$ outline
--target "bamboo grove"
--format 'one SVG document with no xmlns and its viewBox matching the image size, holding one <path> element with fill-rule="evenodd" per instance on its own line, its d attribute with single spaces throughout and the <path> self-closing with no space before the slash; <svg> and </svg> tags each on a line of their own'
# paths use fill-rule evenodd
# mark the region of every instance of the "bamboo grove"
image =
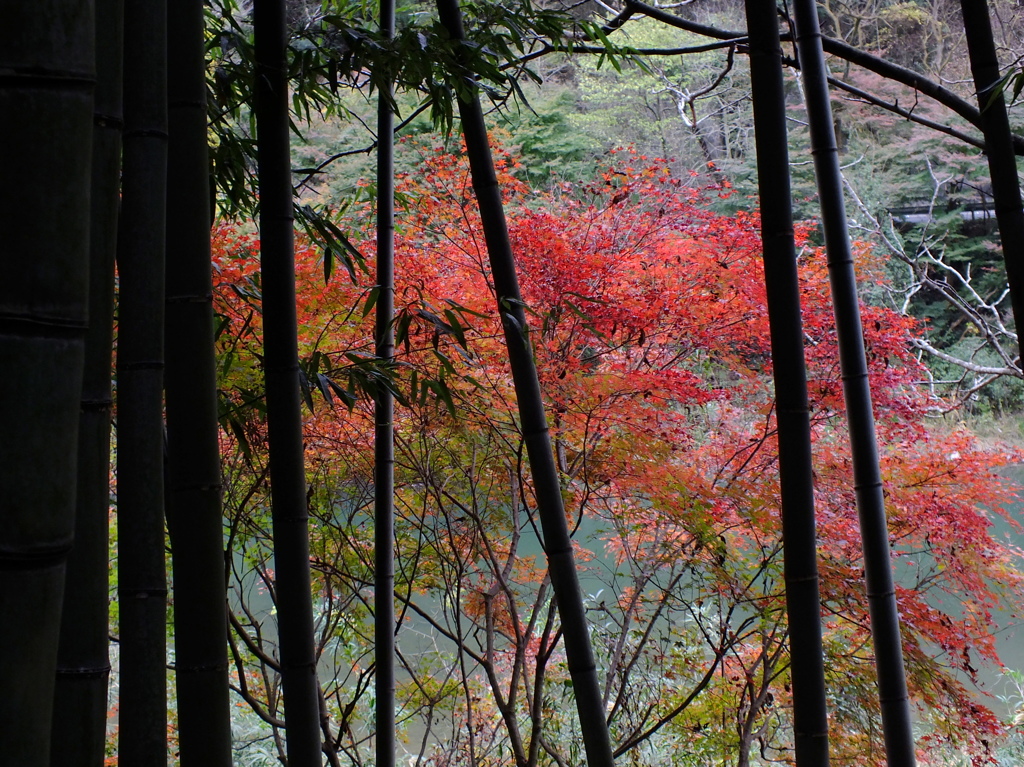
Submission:
<svg viewBox="0 0 1024 767">
<path fill-rule="evenodd" d="M 850 236 L 830 93 L 842 92 L 987 154 L 1012 314 L 1024 311 L 1024 218 L 1004 85 L 986 5 L 961 0 L 976 100 L 868 49 L 825 34 L 814 0 L 743 3 L 747 31 L 717 28 L 686 12 L 630 0 L 596 9 L 523 2 L 410 4 L 78 0 L 0 4 L 0 136 L 3 140 L 0 329 L 0 765 L 460 765 L 767 764 L 941 764 L 939 753 L 986 763 L 1006 728 L 975 688 L 979 664 L 998 665 L 994 616 L 1021 608 L 1019 552 L 991 531 L 1016 497 L 995 472 L 1021 455 L 981 445 L 964 429 L 926 429 L 926 415 L 957 406 L 922 386 L 923 323 L 862 294 L 883 292 L 891 274 L 873 247 Z M 682 177 L 666 161 L 626 149 L 608 153 L 589 181 L 531 185 L 508 135 L 489 129 L 487 108 L 510 109 L 545 57 L 596 57 L 614 69 L 713 52 L 748 57 L 759 200 L 716 210 L 733 192 L 721 175 Z M 351 119 L 343 94 L 376 100 L 374 177 L 338 210 L 305 196 L 291 145 L 310 118 Z M 821 225 L 794 220 L 790 167 L 791 73 L 797 73 L 814 165 Z M 824 55 L 934 102 L 943 118 L 864 91 L 829 69 Z M 687 40 L 676 49 L 636 50 L 625 35 L 637 19 L 653 20 Z M 428 115 L 436 133 L 407 135 L 419 115 Z M 1021 377 L 1016 349 L 1005 369 Z"/>
</svg>

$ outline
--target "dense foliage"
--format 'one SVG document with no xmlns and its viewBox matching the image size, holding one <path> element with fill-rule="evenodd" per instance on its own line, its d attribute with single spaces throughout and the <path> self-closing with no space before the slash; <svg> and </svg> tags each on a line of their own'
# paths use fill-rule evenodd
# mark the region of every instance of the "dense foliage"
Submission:
<svg viewBox="0 0 1024 767">
<path fill-rule="evenodd" d="M 778 435 L 794 410 L 772 389 L 772 355 L 756 209 L 749 63 L 777 42 L 748 39 L 740 2 L 408 2 L 395 9 L 358 0 L 217 0 L 123 6 L 119 0 L 21 4 L 1 28 L 0 130 L 10 161 L 0 239 L 33 258 L 6 259 L 0 302 L 0 355 L 10 369 L 0 401 L 0 608 L 0 681 L 0 765 L 96 765 L 109 728 L 107 763 L 268 764 L 395 767 L 394 734 L 408 763 L 435 765 L 611 765 L 608 729 L 621 764 L 794 763 L 796 725 L 791 702 L 808 700 L 789 649 L 816 631 L 787 627 L 786 598 L 818 578 L 794 577 L 790 496 L 784 569 L 778 466 L 801 446 Z M 995 635 L 1018 620 L 1022 585 L 1014 491 L 996 473 L 1022 455 L 978 441 L 959 417 L 1018 411 L 1024 378 L 1009 297 L 1024 311 L 1024 282 L 996 236 L 994 209 L 1010 256 L 1024 225 L 1013 153 L 1024 151 L 994 92 L 1020 96 L 1023 19 L 1017 2 L 826 0 L 819 5 L 833 93 L 812 86 L 818 35 L 801 35 L 799 60 L 789 3 L 777 8 L 788 80 L 768 101 L 789 114 L 795 195 L 776 168 L 757 187 L 797 207 L 803 327 L 791 335 L 807 345 L 814 483 L 833 758 L 837 764 L 880 765 L 904 697 L 900 655 L 905 659 L 921 763 L 1020 761 L 1021 675 L 1003 702 L 980 690 L 1000 664 Z M 867 347 L 870 373 L 841 371 L 810 166 L 833 213 L 845 190 L 856 237 L 851 260 L 829 235 L 841 319 L 855 316 L 854 259 L 865 326 L 843 322 Z M 398 284 L 392 358 L 390 265 L 391 138 L 406 135 L 399 149 Z M 871 378 L 884 483 L 858 469 L 875 461 L 873 420 L 843 382 Z M 875 677 L 869 609 L 898 603 L 904 629 L 873 638 L 884 667 Z M 505 143 L 495 184 L 489 177 L 481 96 Z M 816 157 L 842 158 L 843 171 L 825 183 L 805 155 L 814 114 Z M 464 119 L 474 184 L 453 133 L 457 106 Z M 813 0 L 799 0 L 800 28 L 817 28 Z M 564 523 L 571 529 L 586 605 L 578 592 Z M 801 526 L 810 554 L 813 511 L 805 498 Z M 115 422 L 116 491 L 110 487 L 110 425 Z M 399 664 L 397 733 L 392 717 L 393 661 Z M 858 510 L 880 535 L 860 542 Z M 894 564 L 897 588 L 873 578 Z M 817 618 L 817 585 L 803 612 Z"/>
<path fill-rule="evenodd" d="M 545 192 L 528 186 L 514 156 L 503 156 L 501 175 L 539 366 L 549 401 L 564 495 L 574 528 L 615 739 L 626 760 L 653 764 L 684 747 L 698 765 L 717 754 L 787 759 L 788 674 L 778 519 L 774 406 L 756 214 L 713 214 L 708 201 L 730 194 L 727 187 L 689 189 L 659 161 L 620 151 L 591 184 L 563 184 Z M 399 693 L 407 750 L 432 764 L 575 763 L 578 749 L 558 628 L 534 527 L 532 494 L 464 159 L 443 144 L 416 143 L 421 165 L 398 185 L 406 207 L 399 220 L 398 362 L 384 371 L 371 360 L 373 288 L 362 275 L 325 282 L 316 248 L 299 249 L 302 354 L 308 387 L 306 431 L 322 673 L 333 749 L 358 764 L 370 759 L 371 574 L 372 410 L 360 388 L 392 384 L 403 402 L 397 424 L 399 646 L 404 670 Z M 917 385 L 923 374 L 910 342 L 921 330 L 916 322 L 889 309 L 863 306 L 878 416 L 911 687 L 928 743 L 950 744 L 983 759 L 1002 729 L 972 686 L 979 666 L 997 664 L 992 628 L 995 607 L 1019 599 L 1015 552 L 993 537 L 990 524 L 1013 495 L 992 473 L 1009 456 L 981 449 L 967 432 L 926 429 L 925 414 L 946 406 Z M 805 241 L 801 261 L 810 375 L 830 688 L 836 763 L 881 764 L 859 551 L 824 255 Z M 223 225 L 216 235 L 222 384 L 234 429 L 229 505 L 235 557 L 236 667 L 239 689 L 270 728 L 280 715 L 267 619 L 273 593 L 266 533 L 264 428 L 258 407 L 259 313 L 253 237 Z M 869 287 L 884 276 L 863 246 L 861 279 Z"/>
<path fill-rule="evenodd" d="M 969 102 L 973 95 L 956 2 L 944 0 L 928 6 L 883 2 L 823 5 L 824 28 L 837 45 L 852 45 L 833 60 L 833 111 L 851 215 L 858 236 L 880 250 L 887 259 L 886 302 L 929 323 L 916 343 L 937 390 L 956 397 L 979 415 L 1012 411 L 1022 392 L 993 211 L 990 182 Z M 578 54 L 588 47 L 575 42 L 576 55 L 537 54 L 568 41 L 521 35 L 526 59 L 540 86 L 527 77 L 510 90 L 509 83 L 487 82 L 495 101 L 494 123 L 508 127 L 524 158 L 524 171 L 537 186 L 586 179 L 593 161 L 615 147 L 630 143 L 643 153 L 665 157 L 677 176 L 697 172 L 703 181 L 731 183 L 740 194 L 715 203 L 718 211 L 735 212 L 755 190 L 752 113 L 750 109 L 748 63 L 739 44 L 745 22 L 739 3 L 695 3 L 677 11 L 678 27 L 642 13 L 648 6 L 637 3 L 609 6 L 629 17 L 606 36 L 620 54 L 611 65 L 605 56 Z M 314 120 L 302 130 L 308 140 L 296 149 L 295 165 L 306 171 L 298 187 L 308 202 L 346 205 L 368 167 L 366 157 L 374 138 L 358 126 L 366 113 L 365 88 L 355 82 L 341 87 L 331 108 L 356 120 Z M 996 5 L 997 35 L 1007 63 L 1019 57 L 1022 23 L 1018 7 L 1004 3 Z M 805 104 L 795 77 L 787 84 L 791 147 L 797 156 L 808 150 Z M 794 204 L 800 216 L 815 216 L 812 163 L 800 160 L 794 164 Z M 416 87 L 397 99 L 406 134 L 430 130 Z M 407 22 L 431 41 L 427 8 Z M 897 79 L 871 61 L 901 65 L 904 77 Z M 1010 112 L 1012 126 L 1021 125 L 1020 102 Z M 923 87 L 929 77 L 943 84 L 938 93 Z M 409 169 L 416 159 L 399 150 L 399 161 Z"/>
</svg>

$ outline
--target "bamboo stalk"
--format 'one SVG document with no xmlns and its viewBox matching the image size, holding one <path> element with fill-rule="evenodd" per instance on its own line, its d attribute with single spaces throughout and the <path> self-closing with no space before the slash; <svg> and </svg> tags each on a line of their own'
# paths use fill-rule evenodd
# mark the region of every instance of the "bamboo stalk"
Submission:
<svg viewBox="0 0 1024 767">
<path fill-rule="evenodd" d="M 308 528 L 297 341 L 294 256 L 293 203 L 290 161 L 285 9 L 283 0 L 255 0 L 253 17 L 256 61 L 254 104 L 257 127 L 261 277 L 264 330 L 264 353 L 278 627 L 289 767 L 318 767 L 322 764 L 319 725 L 319 699 L 313 626 Z"/>
<path fill-rule="evenodd" d="M 970 61 L 980 109 L 980 123 L 985 139 L 985 149 L 990 173 L 997 222 L 999 229 L 1014 319 L 1024 318 L 1024 215 L 1012 132 L 1010 128 L 1004 96 L 1000 88 L 1000 73 L 987 2 L 976 0 L 960 0 Z"/>
<path fill-rule="evenodd" d="M 166 55 L 166 6 L 164 0 L 125 3 L 124 102 L 125 122 L 122 185 L 122 204 L 117 253 L 119 284 L 117 376 L 118 388 L 117 411 L 118 588 L 120 623 L 120 662 L 119 761 L 126 767 L 166 765 L 166 590 L 164 553 L 163 320 L 167 145 Z"/>
<path fill-rule="evenodd" d="M 816 544 L 810 423 L 800 295 L 794 235 L 781 46 L 775 0 L 746 0 L 746 5 L 764 267 L 777 411 L 785 579 L 792 675 L 795 758 L 797 767 L 826 767 L 829 763 L 828 727 Z"/>
<path fill-rule="evenodd" d="M 87 315 L 90 165 L 92 137 L 94 70 L 94 15 L 92 0 L 56 0 L 46 3 L 4 3 L 0 31 L 0 139 L 4 161 L 0 176 L 0 371 L 0 505 L 0 713 L 0 767 L 38 767 L 49 764 L 52 711 L 66 560 L 72 545 L 75 509 L 77 439 Z"/>
<path fill-rule="evenodd" d="M 175 679 L 177 693 L 179 757 L 182 765 L 232 765 L 227 653 L 226 585 L 224 575 L 224 537 L 221 511 L 220 454 L 213 322 L 203 0 L 181 1 L 169 6 L 168 31 L 169 50 L 168 83 L 169 151 L 166 251 L 166 408 L 168 455 L 167 516 L 173 563 Z"/>
<path fill-rule="evenodd" d="M 512 371 L 522 430 L 531 469 L 551 581 L 561 619 L 567 660 L 589 767 L 611 767 L 614 763 L 609 732 L 573 553 L 572 544 L 562 500 L 560 481 L 553 454 L 539 381 L 534 361 L 500 193 L 488 142 L 486 128 L 478 97 L 470 99 L 459 98 L 458 103 L 471 171 L 474 191 L 478 202 L 497 300 Z M 453 40 L 465 40 L 458 0 L 437 0 L 441 20 Z"/>
<path fill-rule="evenodd" d="M 95 95 L 90 222 L 89 327 L 85 340 L 85 359 L 79 425 L 75 544 L 69 558 L 62 612 L 51 743 L 52 767 L 101 767 L 105 757 L 108 682 L 110 669 L 108 650 L 110 459 L 112 400 L 111 376 L 114 297 L 114 269 L 120 188 L 122 113 L 122 0 L 97 0 L 96 11 L 97 85 Z M 66 747 L 68 742 L 77 744 L 73 750 Z"/>
<path fill-rule="evenodd" d="M 375 569 L 374 584 L 376 728 L 376 767 L 394 767 L 396 758 L 395 683 L 394 526 L 394 399 L 390 391 L 382 386 L 375 397 Z M 375 321 L 376 356 L 384 362 L 394 358 L 394 334 L 393 325 L 395 286 L 394 267 L 394 124 L 392 106 L 393 88 L 389 79 L 378 86 L 377 157 L 377 297 Z M 395 16 L 394 0 L 380 0 L 380 25 L 382 37 L 389 39 L 394 36 Z"/>
<path fill-rule="evenodd" d="M 814 0 L 793 0 L 796 31 L 827 254 L 852 455 L 854 486 L 864 554 L 865 577 L 873 640 L 886 755 L 890 766 L 909 767 L 915 764 L 915 750 L 903 658 L 877 444 L 853 260 L 846 215 L 818 18 Z"/>
</svg>

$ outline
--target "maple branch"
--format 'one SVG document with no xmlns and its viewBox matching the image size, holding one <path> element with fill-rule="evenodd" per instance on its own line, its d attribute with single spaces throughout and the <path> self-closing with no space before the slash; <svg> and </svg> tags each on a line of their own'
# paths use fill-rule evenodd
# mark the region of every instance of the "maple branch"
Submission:
<svg viewBox="0 0 1024 767">
<path fill-rule="evenodd" d="M 778 666 L 778 661 L 786 649 L 786 642 L 777 641 L 774 651 L 769 653 L 775 633 L 773 629 L 770 633 L 762 635 L 760 653 L 747 665 L 740 658 L 740 665 L 744 673 L 745 679 L 737 712 L 736 730 L 743 750 L 749 749 L 751 743 L 763 733 L 768 724 L 767 719 L 759 729 L 754 727 L 758 716 L 765 704 L 771 691 L 771 683 L 783 671 Z M 755 671 L 759 667 L 761 671 L 759 684 L 755 684 Z"/>
<path fill-rule="evenodd" d="M 259 718 L 276 729 L 285 727 L 284 721 L 270 713 L 250 691 L 245 678 L 245 665 L 236 643 L 229 634 L 229 642 L 232 655 L 237 671 L 239 681 L 238 685 L 232 685 L 232 689 L 241 696 Z"/>
<path fill-rule="evenodd" d="M 483 668 L 487 667 L 488 663 L 485 657 L 475 652 L 469 647 L 464 639 L 454 634 L 433 617 L 432 615 L 421 608 L 413 601 L 396 591 L 395 598 L 406 603 L 409 609 L 426 622 L 429 626 L 454 644 L 459 651 L 466 654 L 472 660 Z"/>
<path fill-rule="evenodd" d="M 497 706 L 507 728 L 512 748 L 518 764 L 526 764 L 526 755 L 515 709 L 519 680 L 524 666 L 523 657 L 524 635 L 516 607 L 515 597 L 508 580 L 515 562 L 515 554 L 519 538 L 518 525 L 513 525 L 513 540 L 505 563 L 501 562 L 487 534 L 487 527 L 474 509 L 459 503 L 451 493 L 439 488 L 434 490 L 460 507 L 464 514 L 474 522 L 492 568 L 495 584 L 483 593 L 485 605 L 485 634 L 487 663 L 484 667 Z M 492 662 L 494 651 L 494 635 L 503 633 L 496 629 L 494 621 L 494 599 L 499 593 L 503 594 L 507 602 L 509 613 L 512 617 L 514 637 L 507 637 L 517 649 L 507 696 L 501 693 L 501 684 Z M 454 537 L 450 517 L 445 517 L 450 536 Z M 532 628 L 537 613 L 535 609 L 528 630 Z M 543 600 L 544 587 L 539 590 L 538 600 Z M 476 486 L 469 477 L 471 486 Z"/>
<path fill-rule="evenodd" d="M 613 756 L 618 757 L 649 739 L 686 709 L 710 683 L 724 655 L 724 649 L 718 648 L 715 652 L 714 660 L 699 681 L 682 702 L 675 707 L 667 714 L 663 716 L 647 729 L 641 732 L 636 731 L 625 737 L 620 746 L 614 751 Z"/>
<path fill-rule="evenodd" d="M 734 48 L 746 43 L 747 37 L 740 37 L 702 45 L 675 47 L 655 47 L 633 48 L 629 52 L 636 55 L 655 56 L 680 56 L 708 52 L 725 48 Z M 574 45 L 570 46 L 545 44 L 543 47 L 522 56 L 502 66 L 501 69 L 510 69 L 540 57 L 556 52 L 570 54 L 574 53 L 604 55 L 608 53 L 607 48 L 595 46 Z"/>
<path fill-rule="evenodd" d="M 555 762 L 558 767 L 569 767 L 568 763 L 564 759 L 548 742 L 546 738 L 539 736 L 540 745 L 544 750 Z"/>
<path fill-rule="evenodd" d="M 326 756 L 330 767 L 342 767 L 336 750 L 333 746 L 335 739 L 331 730 L 331 719 L 322 685 L 317 685 L 318 697 L 318 703 L 321 729 L 324 739 L 322 746 L 322 751 Z M 339 725 L 339 738 L 341 731 Z"/>
<path fill-rule="evenodd" d="M 241 638 L 247 649 L 264 664 L 276 672 L 280 672 L 280 665 L 274 658 L 263 650 L 262 643 L 254 640 L 238 619 L 233 610 L 229 610 L 229 619 L 230 623 L 238 637 Z M 245 608 L 248 616 L 248 611 L 243 603 L 243 610 Z"/>
<path fill-rule="evenodd" d="M 835 77 L 830 76 L 827 81 L 835 87 L 856 97 L 856 99 L 889 111 L 908 120 L 955 138 L 979 149 L 985 149 L 984 140 L 969 135 L 950 126 L 916 115 L 912 109 L 906 109 L 899 106 L 898 102 L 888 102 L 873 95 L 868 92 L 847 83 Z"/>
<path fill-rule="evenodd" d="M 547 601 L 547 613 L 536 656 L 531 701 L 531 687 L 524 684 L 525 695 L 531 714 L 531 739 L 530 754 L 531 764 L 536 764 L 540 747 L 549 752 L 558 764 L 563 764 L 562 760 L 547 746 L 543 737 L 543 695 L 547 665 L 551 656 L 561 637 L 561 629 L 556 627 L 555 622 L 557 607 L 555 599 Z M 546 578 L 542 585 L 545 591 L 549 582 Z M 531 616 L 531 627 L 535 624 Z"/>
<path fill-rule="evenodd" d="M 980 110 L 948 89 L 916 72 L 852 46 L 838 39 L 822 36 L 822 47 L 825 52 L 875 73 L 885 78 L 902 84 L 928 96 L 962 117 L 976 127 L 980 127 L 981 119 Z M 699 35 L 721 40 L 738 40 L 746 37 L 745 33 L 733 30 L 725 30 L 688 20 L 637 0 L 625 0 L 623 6 L 673 27 Z M 1013 142 L 1015 153 L 1024 156 L 1024 137 L 1014 135 Z M 781 35 L 782 41 L 792 41 L 792 35 Z M 788 61 L 788 65 L 799 67 L 796 62 Z"/>
<path fill-rule="evenodd" d="M 417 754 L 415 764 L 421 764 L 427 749 L 433 729 L 434 712 L 442 697 L 439 693 L 431 693 L 422 683 L 419 675 L 415 673 L 413 668 L 400 649 L 396 648 L 396 654 L 403 667 L 410 676 L 419 693 L 425 699 L 426 703 L 418 708 L 416 714 L 426 710 L 426 721 Z M 438 688 L 440 690 L 445 690 L 448 683 L 454 673 L 455 666 L 451 665 L 447 670 L 444 678 Z M 432 676 L 431 680 L 436 682 L 436 677 Z M 408 718 L 412 719 L 412 712 Z"/>
<path fill-rule="evenodd" d="M 379 147 L 379 137 L 375 137 L 371 143 L 366 146 L 356 149 L 346 150 L 332 155 L 313 167 L 292 169 L 293 174 L 304 173 L 305 177 L 294 186 L 296 191 L 306 186 L 315 176 L 324 172 L 326 168 L 338 160 L 351 156 L 362 154 L 368 155 Z M 394 137 L 399 135 L 403 129 L 412 123 L 416 118 L 430 107 L 430 101 L 424 101 L 405 119 L 395 126 L 393 132 Z"/>
<path fill-rule="evenodd" d="M 618 693 L 608 716 L 609 722 L 621 707 L 627 692 L 627 682 L 630 674 L 642 657 L 642 651 L 650 640 L 658 620 L 667 607 L 670 597 L 674 596 L 672 590 L 683 578 L 684 570 L 674 575 L 671 581 L 662 591 L 658 606 L 654 613 L 648 621 L 642 636 L 625 668 L 617 673 L 621 680 Z M 626 616 L 624 616 L 623 625 L 620 631 L 620 639 L 614 656 L 618 658 L 610 664 L 605 686 L 605 704 L 606 706 L 613 674 L 621 659 L 622 649 L 627 633 Z M 631 602 L 630 611 L 634 608 L 636 599 L 641 592 L 641 580 L 639 577 L 635 582 L 634 598 Z M 645 576 L 642 580 L 649 580 Z"/>
<path fill-rule="evenodd" d="M 516 689 L 510 686 L 507 698 L 501 693 L 501 682 L 497 675 L 494 664 L 489 662 L 483 668 L 490 685 L 495 704 L 508 732 L 509 742 L 517 765 L 526 765 L 526 754 L 515 710 L 516 694 Z M 487 655 L 489 661 L 493 653 L 493 637 L 494 633 L 493 618 L 493 613 L 488 606 L 487 611 L 487 619 L 488 625 L 486 629 Z"/>
<path fill-rule="evenodd" d="M 377 671 L 376 664 L 372 660 L 367 668 L 359 670 L 349 702 L 345 703 L 341 698 L 343 688 L 335 676 L 334 690 L 324 693 L 324 699 L 335 698 L 335 702 L 340 713 L 336 736 L 326 735 L 325 744 L 329 746 L 333 752 L 344 750 L 343 739 L 347 736 L 354 746 L 356 742 L 352 728 L 352 720 L 354 716 L 357 704 L 368 689 L 376 676 Z M 413 670 L 405 666 L 410 678 L 423 690 Z M 424 707 L 420 706 L 415 712 L 410 712 L 400 721 L 405 722 Z M 404 663 L 401 653 L 396 650 L 396 656 Z M 366 735 L 363 740 L 369 739 L 370 735 Z M 424 692 L 424 698 L 429 697 Z"/>
</svg>

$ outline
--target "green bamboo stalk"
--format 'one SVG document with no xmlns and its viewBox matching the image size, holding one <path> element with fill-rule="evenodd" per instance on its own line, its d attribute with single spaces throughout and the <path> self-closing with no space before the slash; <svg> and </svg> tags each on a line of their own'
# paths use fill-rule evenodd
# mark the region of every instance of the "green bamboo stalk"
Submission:
<svg viewBox="0 0 1024 767">
<path fill-rule="evenodd" d="M 112 402 L 111 377 L 114 298 L 114 268 L 120 187 L 122 112 L 122 0 L 98 0 L 96 7 L 97 86 L 95 96 L 92 160 L 89 294 L 89 327 L 85 340 L 85 363 L 79 423 L 75 544 L 68 561 L 57 668 L 51 748 L 51 767 L 102 767 L 105 757 L 109 655 L 108 574 L 109 560 L 110 450 Z"/>
<path fill-rule="evenodd" d="M 589 767 L 611 767 L 614 763 L 609 732 L 577 574 L 558 473 L 553 454 L 539 381 L 534 361 L 499 188 L 490 151 L 484 118 L 478 97 L 470 99 L 458 98 L 458 104 L 476 198 L 478 204 L 512 371 L 522 430 L 531 468 L 551 582 L 561 619 L 567 660 Z M 453 40 L 465 40 L 458 0 L 436 0 L 440 18 Z"/>
<path fill-rule="evenodd" d="M 168 208 L 166 282 L 166 409 L 168 452 L 168 527 L 171 541 L 173 566 L 175 678 L 177 692 L 179 753 L 182 766 L 206 765 L 228 767 L 232 764 L 229 687 L 228 682 L 226 592 L 221 498 L 218 411 L 213 322 L 203 0 L 179 1 L 169 7 L 168 113 L 169 125 Z"/>
<path fill-rule="evenodd" d="M 50 762 L 50 738 L 66 558 L 72 546 L 75 512 L 77 438 L 87 318 L 90 171 L 94 80 L 94 12 L 91 0 L 54 0 L 36 3 L 4 2 L 0 15 L 0 141 L 4 164 L 0 177 L 0 371 L 0 474 L 0 677 L 0 767 L 42 767 Z"/>
<path fill-rule="evenodd" d="M 798 52 L 800 59 L 827 254 L 852 455 L 854 483 L 864 554 L 866 586 L 873 640 L 886 755 L 890 766 L 909 767 L 915 764 L 915 751 L 891 561 L 877 444 L 853 260 L 848 230 L 819 23 L 814 0 L 793 0 Z"/>
<path fill-rule="evenodd" d="M 989 167 L 997 222 L 999 229 L 1014 318 L 1024 318 L 1024 215 L 1013 138 L 1009 123 L 1004 96 L 1000 87 L 1000 73 L 987 2 L 979 0 L 961 0 L 961 8 L 964 21 L 967 45 L 980 109 L 980 123 L 985 139 L 985 150 Z"/>
<path fill-rule="evenodd" d="M 388 389 L 381 387 L 376 396 L 375 409 L 375 571 L 374 581 L 376 730 L 376 767 L 395 767 L 396 726 L 395 709 L 394 522 L 394 398 Z M 394 356 L 394 334 L 393 325 L 395 286 L 394 267 L 394 195 L 393 88 L 389 79 L 378 86 L 377 157 L 377 299 L 375 321 L 376 357 L 390 362 Z M 380 25 L 382 37 L 389 39 L 395 34 L 395 0 L 380 0 Z"/>
<path fill-rule="evenodd" d="M 785 580 L 790 644 L 796 767 L 825 767 L 829 764 L 828 729 L 818 571 L 817 567 L 810 424 L 800 296 L 792 211 L 782 54 L 775 0 L 746 0 L 746 6 L 765 280 L 772 349 L 778 431 Z"/>
<path fill-rule="evenodd" d="M 166 765 L 166 603 L 163 474 L 163 347 L 164 247 L 167 149 L 166 46 L 166 8 L 164 0 L 125 2 L 124 25 L 124 109 L 125 119 L 121 213 L 117 252 L 119 287 L 117 367 L 118 585 L 120 620 L 120 651 L 119 764 L 129 767 Z"/>
<path fill-rule="evenodd" d="M 256 64 L 255 111 L 257 128 L 260 204 L 259 215 L 264 332 L 264 368 L 266 387 L 278 627 L 289 767 L 320 767 L 322 762 L 319 729 L 319 698 L 314 645 L 300 393 L 295 292 L 293 210 L 289 140 L 288 89 L 285 53 L 285 12 L 283 0 L 255 0 L 253 13 Z"/>
</svg>

